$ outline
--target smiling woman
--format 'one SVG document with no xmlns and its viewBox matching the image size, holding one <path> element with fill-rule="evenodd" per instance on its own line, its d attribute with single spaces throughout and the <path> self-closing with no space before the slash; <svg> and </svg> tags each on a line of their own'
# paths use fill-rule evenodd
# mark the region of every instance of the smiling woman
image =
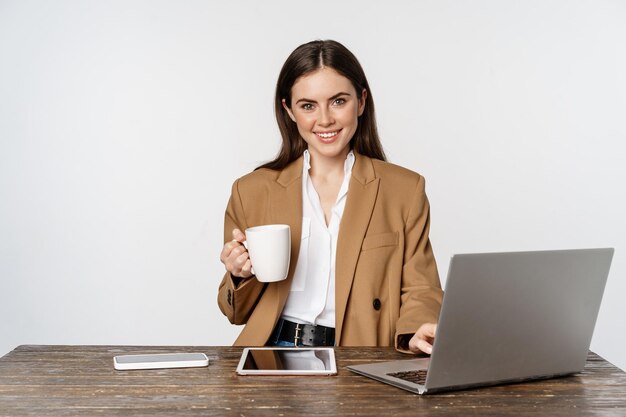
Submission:
<svg viewBox="0 0 626 417">
<path fill-rule="evenodd" d="M 349 144 L 358 126 L 358 118 L 363 113 L 368 90 L 357 92 L 348 79 L 331 68 L 323 67 L 313 72 L 299 78 L 292 88 L 292 99 L 295 103 L 292 109 L 288 107 L 284 98 L 281 101 L 291 120 L 296 123 L 300 135 L 307 144 L 312 160 L 327 158 L 345 160 L 350 148 Z"/>
<path fill-rule="evenodd" d="M 325 97 L 316 89 L 307 92 L 321 98 L 322 104 L 328 104 L 327 100 L 346 98 L 333 96 L 342 93 L 346 96 L 353 95 L 353 99 L 361 99 L 358 120 L 351 142 L 351 147 L 359 153 L 381 160 L 386 160 L 378 134 L 373 97 L 365 73 L 355 56 L 339 42 L 330 41 L 315 41 L 299 46 L 287 59 L 279 75 L 274 102 L 274 108 L 283 143 L 279 154 L 276 159 L 262 166 L 261 168 L 282 169 L 300 157 L 308 146 L 300 131 L 300 125 L 293 119 L 292 104 L 304 106 L 304 110 L 313 108 L 317 104 L 312 96 L 295 97 L 293 89 L 300 83 L 302 88 L 320 87 L 321 77 L 310 80 L 314 74 L 327 70 L 334 72 L 339 77 L 331 77 L 339 84 L 334 91 L 328 86 L 322 85 L 331 92 Z M 320 127 L 322 132 L 329 131 Z M 304 82 L 308 77 L 309 83 Z M 315 86 L 310 84 L 317 81 Z"/>
<path fill-rule="evenodd" d="M 218 305 L 233 324 L 246 324 L 235 344 L 240 345 L 319 345 L 394 346 L 402 352 L 430 353 L 443 294 L 429 238 L 429 208 L 423 176 L 387 162 L 377 132 L 372 94 L 361 65 L 349 50 L 336 41 L 313 41 L 297 48 L 287 59 L 278 78 L 275 100 L 276 117 L 282 137 L 282 146 L 277 158 L 234 182 L 225 217 L 224 245 L 220 258 L 227 269 L 219 288 Z M 254 276 L 252 263 L 245 245 L 245 228 L 273 223 L 288 224 L 291 231 L 291 264 L 286 280 L 277 282 L 261 282 Z"/>
</svg>

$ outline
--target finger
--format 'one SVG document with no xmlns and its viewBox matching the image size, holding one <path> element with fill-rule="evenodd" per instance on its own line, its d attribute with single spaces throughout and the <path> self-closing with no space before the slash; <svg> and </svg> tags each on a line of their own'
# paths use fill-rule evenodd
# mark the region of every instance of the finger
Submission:
<svg viewBox="0 0 626 417">
<path fill-rule="evenodd" d="M 237 256 L 236 261 L 236 263 L 242 267 L 243 269 L 243 266 L 249 258 L 249 255 L 247 251 Z"/>
<path fill-rule="evenodd" d="M 435 338 L 437 325 L 434 323 L 425 323 L 419 328 L 418 333 L 424 337 L 433 338 Z"/>
<path fill-rule="evenodd" d="M 419 336 L 417 333 L 409 340 L 408 346 L 409 350 L 414 353 L 421 353 L 421 351 L 418 346 Z"/>
<path fill-rule="evenodd" d="M 434 338 L 429 338 L 422 335 L 418 329 L 418 332 L 410 339 L 409 344 L 409 350 L 414 353 L 424 353 L 431 354 L 432 350 L 432 343 L 434 340 Z"/>
<path fill-rule="evenodd" d="M 238 242 L 242 242 L 246 240 L 245 234 L 239 229 L 235 228 L 232 232 L 233 240 L 237 241 Z"/>
<path fill-rule="evenodd" d="M 244 247 L 240 243 L 235 243 L 236 247 L 229 251 L 228 247 L 233 242 L 229 242 L 225 247 L 221 256 L 220 259 L 224 264 L 228 272 L 237 275 L 237 274 L 248 257 L 248 253 Z M 239 258 L 243 256 L 240 260 Z"/>
<path fill-rule="evenodd" d="M 244 264 L 241 270 L 241 274 L 240 276 L 245 278 L 251 275 L 251 263 L 249 259 L 244 263 Z"/>
<path fill-rule="evenodd" d="M 245 253 L 247 254 L 248 253 L 245 247 L 242 245 L 238 243 L 234 243 L 234 246 L 229 256 L 235 259 Z"/>
<path fill-rule="evenodd" d="M 244 278 L 250 277 L 252 275 L 251 270 L 252 269 L 250 260 L 246 259 L 243 263 L 239 263 L 239 258 L 237 262 L 237 267 L 233 273 L 236 276 Z"/>
<path fill-rule="evenodd" d="M 220 254 L 220 261 L 225 264 L 226 264 L 228 257 L 230 254 L 232 249 L 231 248 L 228 243 L 226 244 L 225 244 Z"/>
<path fill-rule="evenodd" d="M 432 345 L 426 341 L 422 339 L 419 339 L 417 343 L 417 348 L 421 351 L 425 353 L 430 354 L 432 353 Z"/>
<path fill-rule="evenodd" d="M 234 250 L 239 247 L 243 247 L 239 242 L 232 240 L 234 241 L 227 242 L 224 246 L 221 253 L 220 254 L 220 259 L 222 263 L 226 263 L 228 259 L 228 258 L 232 256 Z"/>
</svg>

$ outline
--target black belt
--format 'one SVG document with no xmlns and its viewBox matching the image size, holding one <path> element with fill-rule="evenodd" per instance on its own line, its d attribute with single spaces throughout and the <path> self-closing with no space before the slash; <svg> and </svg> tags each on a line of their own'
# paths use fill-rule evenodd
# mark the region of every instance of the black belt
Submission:
<svg viewBox="0 0 626 417">
<path fill-rule="evenodd" d="M 279 319 L 272 335 L 272 340 L 277 340 L 291 342 L 296 345 L 311 346 L 333 346 L 335 341 L 335 329 L 330 327 L 320 326 L 322 325 L 300 324 L 283 319 Z"/>
</svg>

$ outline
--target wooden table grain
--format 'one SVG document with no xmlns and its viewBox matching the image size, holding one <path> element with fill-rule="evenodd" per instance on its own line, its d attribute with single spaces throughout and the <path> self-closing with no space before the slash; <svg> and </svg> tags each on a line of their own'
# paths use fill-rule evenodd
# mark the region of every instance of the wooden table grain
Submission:
<svg viewBox="0 0 626 417">
<path fill-rule="evenodd" d="M 0 416 L 148 416 L 202 415 L 211 416 L 286 416 L 298 415 L 321 416 L 402 416 L 406 415 L 435 416 L 477 415 L 484 416 L 613 416 L 626 415 L 626 374 L 594 353 L 589 353 L 587 364 L 582 373 L 570 377 L 453 392 L 429 396 L 419 396 L 352 373 L 344 366 L 372 361 L 408 358 L 388 348 L 336 348 L 338 376 L 239 376 L 234 372 L 243 349 L 234 347 L 168 346 L 52 346 L 24 345 L 17 348 L 0 359 Z M 128 371 L 114 371 L 112 356 L 123 354 L 181 352 L 205 352 L 211 361 L 208 368 Z"/>
</svg>

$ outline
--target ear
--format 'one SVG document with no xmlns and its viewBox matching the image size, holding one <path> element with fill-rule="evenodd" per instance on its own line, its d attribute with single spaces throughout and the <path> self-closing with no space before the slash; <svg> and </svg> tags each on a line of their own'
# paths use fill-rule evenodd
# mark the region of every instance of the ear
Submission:
<svg viewBox="0 0 626 417">
<path fill-rule="evenodd" d="M 283 107 L 287 112 L 289 116 L 293 122 L 296 122 L 295 118 L 291 110 L 286 104 L 286 100 L 284 99 L 282 99 L 282 105 Z"/>
<path fill-rule="evenodd" d="M 363 88 L 361 96 L 358 103 L 358 116 L 360 116 L 363 114 L 367 97 L 367 90 Z"/>
</svg>

